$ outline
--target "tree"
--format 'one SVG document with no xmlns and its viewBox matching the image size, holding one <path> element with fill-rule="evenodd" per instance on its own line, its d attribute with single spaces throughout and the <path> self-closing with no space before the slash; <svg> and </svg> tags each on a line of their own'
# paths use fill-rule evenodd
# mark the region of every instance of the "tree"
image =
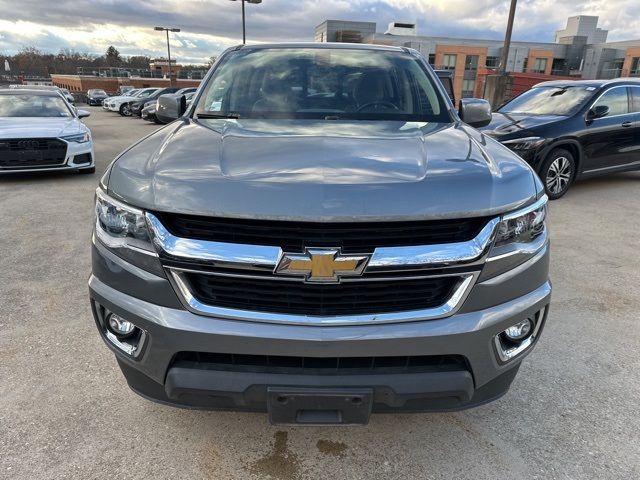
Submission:
<svg viewBox="0 0 640 480">
<path fill-rule="evenodd" d="M 206 63 L 206 66 L 209 67 L 210 67 L 216 62 L 217 58 L 218 57 L 212 56 L 211 56 Z"/>
<path fill-rule="evenodd" d="M 127 65 L 129 68 L 138 69 L 149 69 L 149 64 L 151 60 L 150 57 L 143 55 L 135 55 L 128 58 Z"/>
<path fill-rule="evenodd" d="M 109 46 L 106 51 L 105 58 L 107 66 L 114 67 L 119 67 L 122 63 L 122 59 L 118 50 L 113 46 Z"/>
</svg>

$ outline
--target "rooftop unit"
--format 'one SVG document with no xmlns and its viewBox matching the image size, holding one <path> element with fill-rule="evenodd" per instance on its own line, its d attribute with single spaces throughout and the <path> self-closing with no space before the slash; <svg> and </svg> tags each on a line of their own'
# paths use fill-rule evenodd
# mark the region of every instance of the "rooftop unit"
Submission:
<svg viewBox="0 0 640 480">
<path fill-rule="evenodd" d="M 384 34 L 396 35 L 413 36 L 417 36 L 417 27 L 415 23 L 397 22 L 391 22 Z"/>
</svg>

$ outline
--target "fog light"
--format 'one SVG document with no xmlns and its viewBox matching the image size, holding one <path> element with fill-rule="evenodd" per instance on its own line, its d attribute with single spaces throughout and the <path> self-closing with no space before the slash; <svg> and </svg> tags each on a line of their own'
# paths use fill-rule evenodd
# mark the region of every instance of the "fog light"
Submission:
<svg viewBox="0 0 640 480">
<path fill-rule="evenodd" d="M 122 318 L 117 315 L 112 313 L 108 316 L 107 320 L 108 326 L 110 331 L 120 338 L 125 338 L 134 334 L 136 330 L 136 326 L 132 323 Z"/>
<path fill-rule="evenodd" d="M 515 324 L 511 326 L 504 331 L 505 336 L 510 340 L 514 341 L 518 341 L 522 340 L 528 336 L 531 332 L 533 328 L 533 322 L 528 318 Z"/>
</svg>

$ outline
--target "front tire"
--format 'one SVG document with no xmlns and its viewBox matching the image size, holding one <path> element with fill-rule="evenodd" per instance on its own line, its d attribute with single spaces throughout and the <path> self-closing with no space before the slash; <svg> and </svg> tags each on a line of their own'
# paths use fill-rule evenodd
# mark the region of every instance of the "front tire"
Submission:
<svg viewBox="0 0 640 480">
<path fill-rule="evenodd" d="M 550 200 L 554 200 L 560 198 L 567 192 L 575 177 L 576 171 L 576 162 L 570 151 L 561 148 L 553 150 L 547 157 L 540 170 L 540 178 L 544 184 L 546 193 Z"/>
<path fill-rule="evenodd" d="M 120 106 L 119 113 L 123 116 L 129 117 L 132 115 L 131 106 L 128 104 L 126 103 Z"/>
</svg>

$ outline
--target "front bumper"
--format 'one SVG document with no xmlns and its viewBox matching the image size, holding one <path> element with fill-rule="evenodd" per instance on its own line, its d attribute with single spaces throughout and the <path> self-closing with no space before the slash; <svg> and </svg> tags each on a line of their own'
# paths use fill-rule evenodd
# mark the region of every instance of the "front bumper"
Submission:
<svg viewBox="0 0 640 480">
<path fill-rule="evenodd" d="M 68 142 L 65 160 L 58 165 L 42 166 L 0 167 L 0 175 L 4 173 L 46 172 L 48 171 L 79 170 L 93 168 L 95 165 L 95 157 L 92 140 L 84 143 Z"/>
<path fill-rule="evenodd" d="M 331 388 L 369 388 L 373 394 L 372 411 L 437 411 L 469 408 L 498 398 L 508 390 L 522 360 L 532 348 L 507 363 L 501 363 L 496 351 L 495 336 L 506 328 L 527 317 L 537 317 L 542 330 L 550 300 L 551 286 L 548 280 L 548 245 L 530 261 L 506 273 L 475 285 L 461 310 L 452 316 L 435 320 L 376 325 L 318 326 L 271 324 L 202 316 L 186 310 L 167 279 L 151 274 L 125 262 L 98 243 L 93 245 L 93 273 L 89 281 L 90 294 L 95 318 L 105 342 L 114 352 L 131 388 L 147 398 L 176 406 L 194 408 L 266 411 L 270 388 L 311 388 L 321 390 Z M 323 359 L 329 357 L 349 358 L 415 356 L 456 356 L 464 359 L 464 367 L 400 373 L 389 371 L 323 375 L 285 372 L 267 369 L 196 368 L 192 365 L 176 362 L 180 352 L 200 352 L 204 354 L 232 354 L 238 356 L 279 356 Z M 106 309 L 133 322 L 145 332 L 145 340 L 136 358 L 124 354 L 106 338 L 100 316 L 101 309 Z"/>
</svg>

